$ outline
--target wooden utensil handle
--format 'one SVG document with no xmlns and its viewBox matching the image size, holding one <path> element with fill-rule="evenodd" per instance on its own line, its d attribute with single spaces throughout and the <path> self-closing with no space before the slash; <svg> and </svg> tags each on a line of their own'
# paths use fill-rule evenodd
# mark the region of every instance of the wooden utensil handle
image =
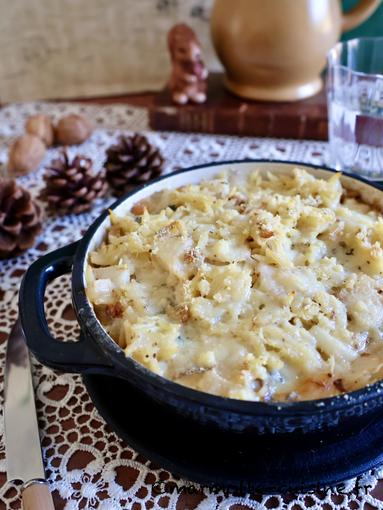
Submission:
<svg viewBox="0 0 383 510">
<path fill-rule="evenodd" d="M 23 491 L 22 496 L 23 510 L 54 510 L 54 506 L 52 496 L 47 485 L 44 483 L 36 482 L 27 486 Z"/>
</svg>

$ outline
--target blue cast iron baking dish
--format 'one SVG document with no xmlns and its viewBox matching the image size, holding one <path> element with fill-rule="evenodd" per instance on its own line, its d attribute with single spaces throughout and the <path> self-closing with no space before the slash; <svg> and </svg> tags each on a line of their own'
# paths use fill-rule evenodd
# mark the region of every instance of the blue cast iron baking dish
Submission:
<svg viewBox="0 0 383 510">
<path fill-rule="evenodd" d="M 21 321 L 29 348 L 41 363 L 58 370 L 85 374 L 97 373 L 125 379 L 146 396 L 194 422 L 228 432 L 273 435 L 318 433 L 329 429 L 349 428 L 383 407 L 383 382 L 381 381 L 356 391 L 325 399 L 299 402 L 256 402 L 236 400 L 212 395 L 185 387 L 155 374 L 124 354 L 123 350 L 111 339 L 97 319 L 86 296 L 84 270 L 89 252 L 102 241 L 109 223 L 108 212 L 104 211 L 89 228 L 83 238 L 77 242 L 56 250 L 42 257 L 32 264 L 24 276 L 20 290 L 19 304 Z M 187 169 L 162 177 L 130 193 L 114 203 L 110 208 L 119 213 L 131 209 L 132 205 L 155 192 L 168 188 L 198 182 L 226 169 L 248 172 L 256 169 L 261 172 L 290 172 L 296 165 L 320 177 L 329 177 L 334 171 L 327 168 L 298 163 L 263 160 L 250 161 L 246 160 L 207 164 Z M 72 273 L 72 298 L 75 311 L 82 335 L 79 342 L 62 342 L 54 339 L 48 329 L 44 309 L 44 296 L 47 283 L 61 274 Z M 383 190 L 376 184 L 350 174 L 343 174 L 342 179 L 345 185 L 360 192 L 363 198 L 383 208 Z"/>
</svg>

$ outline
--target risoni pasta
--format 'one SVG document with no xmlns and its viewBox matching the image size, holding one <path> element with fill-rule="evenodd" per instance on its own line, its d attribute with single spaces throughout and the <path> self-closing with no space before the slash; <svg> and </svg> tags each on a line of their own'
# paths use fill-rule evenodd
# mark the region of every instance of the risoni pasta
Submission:
<svg viewBox="0 0 383 510">
<path fill-rule="evenodd" d="M 126 353 L 152 371 L 176 382 L 205 392 L 237 399 L 256 400 L 300 400 L 320 398 L 360 388 L 383 377 L 383 220 L 380 210 L 362 202 L 355 193 L 342 188 L 339 173 L 326 180 L 318 178 L 297 167 L 290 175 L 269 173 L 263 177 L 256 171 L 246 175 L 231 171 L 200 183 L 162 191 L 135 205 L 130 212 L 121 217 L 110 212 L 111 226 L 103 243 L 90 254 L 86 273 L 88 297 L 102 325 Z"/>
</svg>

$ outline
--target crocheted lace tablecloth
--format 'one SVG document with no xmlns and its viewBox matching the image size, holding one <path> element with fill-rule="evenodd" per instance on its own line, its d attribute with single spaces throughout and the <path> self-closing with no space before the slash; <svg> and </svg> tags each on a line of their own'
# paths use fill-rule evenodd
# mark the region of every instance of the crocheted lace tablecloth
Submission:
<svg viewBox="0 0 383 510">
<path fill-rule="evenodd" d="M 98 414 L 88 396 L 80 376 L 56 373 L 32 360 L 39 421 L 46 471 L 57 509 L 76 510 L 81 508 L 106 510 L 159 508 L 211 510 L 279 508 L 324 508 L 329 509 L 362 508 L 365 503 L 377 508 L 383 508 L 383 504 L 378 497 L 378 480 L 383 477 L 383 469 L 368 473 L 343 485 L 342 490 L 329 489 L 313 494 L 278 496 L 231 495 L 224 493 L 212 493 L 195 485 L 192 491 L 188 491 L 186 482 L 159 468 L 138 454 L 115 434 Z M 166 172 L 206 162 L 250 158 L 270 158 L 323 164 L 327 159 L 327 144 L 321 142 L 148 132 L 149 139 L 161 149 L 166 159 Z M 101 106 L 61 103 L 29 103 L 6 106 L 0 110 L 0 163 L 6 164 L 7 148 L 14 137 L 22 133 L 25 120 L 31 114 L 42 112 L 56 118 L 68 112 L 84 113 L 95 123 L 96 129 L 90 139 L 80 147 L 70 148 L 70 155 L 79 153 L 93 157 L 96 170 L 103 165 L 105 150 L 121 132 L 148 131 L 147 110 L 121 105 Z M 3 383 L 4 358 L 7 335 L 17 315 L 17 294 L 22 274 L 35 259 L 45 253 L 76 240 L 112 199 L 106 198 L 97 202 L 90 213 L 45 219 L 44 229 L 34 248 L 15 259 L 0 262 L 0 384 Z M 51 327 L 58 338 L 74 338 L 77 329 L 70 303 L 70 282 L 68 276 L 57 279 L 49 285 L 46 301 L 46 308 Z M 0 508 L 20 508 L 20 483 L 6 483 L 6 467 L 3 436 L 3 423 L 0 419 Z M 19 179 L 20 184 L 28 188 L 35 197 L 42 185 L 43 164 L 40 170 Z M 58 152 L 53 148 L 48 150 L 44 163 L 48 163 Z M 173 487 L 171 491 L 158 494 L 158 482 L 164 482 L 163 487 Z M 1 395 L 1 411 L 3 406 L 3 396 Z"/>
</svg>

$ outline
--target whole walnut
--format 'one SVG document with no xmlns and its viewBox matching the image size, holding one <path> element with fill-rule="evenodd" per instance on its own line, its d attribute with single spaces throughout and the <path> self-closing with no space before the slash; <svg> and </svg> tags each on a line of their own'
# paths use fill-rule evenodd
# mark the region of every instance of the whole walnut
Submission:
<svg viewBox="0 0 383 510">
<path fill-rule="evenodd" d="M 93 127 L 89 119 L 81 115 L 73 114 L 69 114 L 60 119 L 56 128 L 56 138 L 58 143 L 64 145 L 75 145 L 80 144 L 87 140 L 93 131 Z"/>
<path fill-rule="evenodd" d="M 44 142 L 47 147 L 49 147 L 53 144 L 54 140 L 54 127 L 51 120 L 48 116 L 41 114 L 37 114 L 28 118 L 25 127 L 27 133 L 34 135 L 40 138 Z"/>
<path fill-rule="evenodd" d="M 25 134 L 15 140 L 12 144 L 9 150 L 8 161 L 8 168 L 10 173 L 14 176 L 18 176 L 28 174 L 28 173 L 37 169 L 45 156 L 46 150 L 45 144 L 43 142 L 39 137 L 29 134 Z"/>
</svg>

